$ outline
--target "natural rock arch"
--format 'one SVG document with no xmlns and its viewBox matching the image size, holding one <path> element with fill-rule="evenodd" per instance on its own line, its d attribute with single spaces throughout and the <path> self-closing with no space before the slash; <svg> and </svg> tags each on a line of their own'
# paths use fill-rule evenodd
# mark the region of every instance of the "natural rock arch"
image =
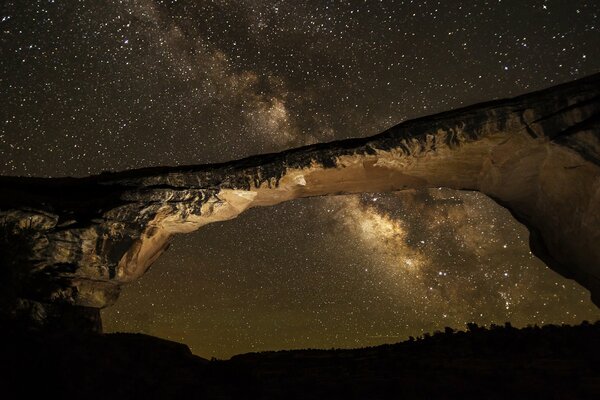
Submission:
<svg viewBox="0 0 600 400">
<path fill-rule="evenodd" d="M 100 329 L 98 310 L 116 301 L 121 285 L 139 278 L 165 249 L 174 234 L 190 232 L 210 223 L 234 218 L 248 208 L 271 205 L 297 198 L 347 193 L 396 191 L 411 188 L 439 187 L 481 191 L 506 208 L 529 229 L 531 251 L 553 269 L 589 289 L 596 304 L 600 301 L 600 73 L 581 80 L 511 99 L 480 104 L 402 123 L 376 136 L 314 145 L 274 154 L 261 155 L 222 164 L 149 168 L 82 178 L 32 178 L 0 177 L 1 305 L 1 318 L 30 326 L 67 328 L 69 323 L 76 329 Z"/>
</svg>

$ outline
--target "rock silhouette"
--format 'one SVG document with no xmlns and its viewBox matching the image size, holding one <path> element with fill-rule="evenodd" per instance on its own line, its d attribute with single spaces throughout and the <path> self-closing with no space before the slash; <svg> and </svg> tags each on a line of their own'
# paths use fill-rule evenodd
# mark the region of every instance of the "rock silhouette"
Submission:
<svg viewBox="0 0 600 400">
<path fill-rule="evenodd" d="M 516 329 L 509 326 L 494 326 L 489 329 L 470 324 L 468 332 L 457 332 L 451 329 L 401 343 L 354 350 L 298 350 L 244 354 L 225 361 L 203 359 L 193 355 L 185 345 L 139 334 L 88 334 L 68 335 L 39 332 L 26 334 L 3 331 L 0 335 L 0 382 L 4 398 L 29 398 L 41 392 L 50 397 L 73 397 L 91 399 L 175 399 L 380 399 L 473 398 L 496 399 L 519 398 L 572 399 L 597 399 L 600 394 L 600 367 L 597 362 L 600 355 L 600 327 L 598 323 L 573 326 L 550 326 Z"/>
</svg>

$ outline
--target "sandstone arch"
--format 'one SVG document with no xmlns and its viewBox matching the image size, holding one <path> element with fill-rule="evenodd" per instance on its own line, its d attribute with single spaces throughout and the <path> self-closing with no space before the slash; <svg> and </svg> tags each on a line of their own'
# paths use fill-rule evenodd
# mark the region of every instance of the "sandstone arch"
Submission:
<svg viewBox="0 0 600 400">
<path fill-rule="evenodd" d="M 86 178 L 61 178 L 53 179 L 0 177 L 0 259 L 2 271 L 0 309 L 3 319 L 23 322 L 28 326 L 51 327 L 56 323 L 72 323 L 76 329 L 100 329 L 98 309 L 114 303 L 122 285 L 141 276 L 165 249 L 174 234 L 190 232 L 212 222 L 234 218 L 248 208 L 272 205 L 295 198 L 346 193 L 394 191 L 409 188 L 436 187 L 480 191 L 505 207 L 531 231 L 530 244 L 533 252 L 551 268 L 589 289 L 596 304 L 600 301 L 600 73 L 584 79 L 511 99 L 489 102 L 402 123 L 376 136 L 315 145 L 221 164 L 174 167 L 160 167 L 105 174 Z"/>
</svg>

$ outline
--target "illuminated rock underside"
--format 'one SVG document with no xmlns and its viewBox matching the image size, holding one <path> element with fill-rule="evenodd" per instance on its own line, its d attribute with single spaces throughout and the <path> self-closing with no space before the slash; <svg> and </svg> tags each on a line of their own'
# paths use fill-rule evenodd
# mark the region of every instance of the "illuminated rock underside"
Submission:
<svg viewBox="0 0 600 400">
<path fill-rule="evenodd" d="M 515 98 L 486 103 L 402 123 L 373 137 L 318 144 L 274 154 L 261 155 L 222 164 L 148 168 L 81 178 L 59 178 L 55 179 L 0 177 L 0 302 L 1 318 L 30 327 L 100 330 L 99 309 L 116 302 L 122 285 L 141 277 L 168 246 L 174 234 L 194 231 L 206 224 L 231 219 L 251 207 L 274 205 L 295 198 L 350 193 L 395 191 L 411 188 L 443 187 L 482 192 L 506 208 L 529 229 L 532 252 L 554 270 L 591 290 L 593 302 L 600 305 L 600 75 Z"/>
</svg>

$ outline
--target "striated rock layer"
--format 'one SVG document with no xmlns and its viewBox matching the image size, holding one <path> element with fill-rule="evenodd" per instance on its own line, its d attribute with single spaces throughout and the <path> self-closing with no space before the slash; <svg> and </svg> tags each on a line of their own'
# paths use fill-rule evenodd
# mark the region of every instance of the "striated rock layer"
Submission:
<svg viewBox="0 0 600 400">
<path fill-rule="evenodd" d="M 40 178 L 0 177 L 0 318 L 33 327 L 85 330 L 100 330 L 99 309 L 115 303 L 122 285 L 139 278 L 165 250 L 174 234 L 191 232 L 209 223 L 232 219 L 250 207 L 267 206 L 302 197 L 351 193 L 396 191 L 411 188 L 446 187 L 461 190 L 478 190 L 510 210 L 516 219 L 529 227 L 531 251 L 556 271 L 590 289 L 595 304 L 600 305 L 600 73 L 584 79 L 515 98 L 490 102 L 405 122 L 375 136 L 313 145 L 274 154 L 267 154 L 221 164 L 148 168 L 81 178 Z"/>
</svg>

